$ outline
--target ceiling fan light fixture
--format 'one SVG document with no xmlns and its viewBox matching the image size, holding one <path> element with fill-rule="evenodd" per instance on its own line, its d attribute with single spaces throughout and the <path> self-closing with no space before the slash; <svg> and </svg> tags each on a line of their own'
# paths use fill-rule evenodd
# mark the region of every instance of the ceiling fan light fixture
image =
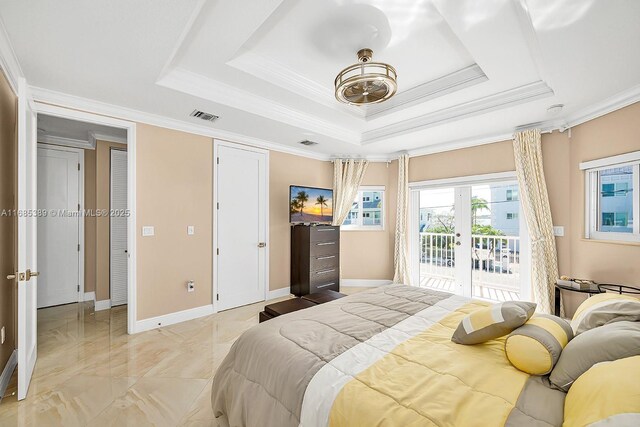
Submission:
<svg viewBox="0 0 640 427">
<path fill-rule="evenodd" d="M 384 63 L 372 62 L 373 50 L 365 48 L 360 50 L 357 54 L 359 63 L 350 66 L 342 70 L 337 76 L 335 80 L 335 96 L 338 101 L 352 105 L 363 105 L 379 103 L 385 101 L 393 96 L 397 90 L 397 72 L 391 65 Z"/>
</svg>

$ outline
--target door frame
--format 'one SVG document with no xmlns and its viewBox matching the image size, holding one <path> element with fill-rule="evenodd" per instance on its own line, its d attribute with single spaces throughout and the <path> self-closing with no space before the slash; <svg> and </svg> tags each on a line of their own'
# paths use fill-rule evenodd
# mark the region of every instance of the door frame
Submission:
<svg viewBox="0 0 640 427">
<path fill-rule="evenodd" d="M 127 202 L 130 213 L 128 220 L 127 240 L 128 250 L 128 294 L 127 317 L 127 334 L 134 334 L 140 331 L 146 330 L 137 319 L 137 293 L 136 270 L 137 261 L 136 240 L 137 235 L 136 228 L 136 123 L 107 116 L 77 110 L 55 105 L 48 104 L 35 100 L 35 106 L 34 111 L 38 114 L 45 114 L 57 117 L 109 126 L 127 130 L 127 178 L 128 182 L 127 189 Z"/>
<path fill-rule="evenodd" d="M 218 312 L 217 291 L 218 258 L 216 252 L 218 245 L 218 237 L 216 231 L 216 226 L 218 222 L 217 203 L 218 203 L 217 184 L 218 165 L 216 160 L 218 156 L 220 146 L 264 154 L 266 159 L 264 172 L 266 209 L 265 210 L 265 240 L 266 244 L 265 259 L 265 290 L 264 301 L 269 300 L 269 295 L 270 279 L 269 275 L 270 269 L 270 225 L 269 221 L 270 217 L 270 201 L 269 197 L 270 183 L 270 154 L 268 150 L 248 145 L 240 144 L 218 139 L 213 139 L 213 155 L 212 162 L 213 166 L 212 181 L 212 189 L 213 193 L 212 202 L 212 209 L 213 213 L 212 218 L 212 264 L 213 268 L 212 275 L 212 301 L 214 314 Z"/>
<path fill-rule="evenodd" d="M 419 190 L 452 187 L 468 186 L 503 182 L 508 181 L 517 182 L 517 176 L 515 171 L 474 175 L 414 182 L 409 183 L 410 195 L 409 199 L 410 231 L 410 259 L 415 260 L 419 258 L 419 249 L 418 239 L 414 237 L 415 230 L 419 230 Z M 525 215 L 521 214 L 519 218 L 519 224 L 520 230 L 526 230 L 526 233 L 521 233 L 520 247 L 525 256 L 520 256 L 521 271 L 520 276 L 520 299 L 529 301 L 532 297 L 530 264 L 531 266 L 531 245 Z M 420 284 L 420 273 L 411 260 L 410 271 L 413 283 Z M 464 288 L 460 295 L 472 297 Z M 470 207 L 464 207 L 463 214 L 470 213 Z M 470 259 L 463 267 L 468 265 L 471 269 Z M 456 196 L 456 208 L 460 207 Z M 521 201 L 520 204 L 521 212 L 524 212 Z"/>
<path fill-rule="evenodd" d="M 84 149 L 74 148 L 76 147 L 63 146 L 47 143 L 37 142 L 37 148 L 51 149 L 61 151 L 73 152 L 78 154 L 78 161 L 80 165 L 78 184 L 80 212 L 84 212 L 85 208 L 85 172 Z M 84 216 L 80 214 L 79 218 L 78 231 L 79 229 L 78 237 L 80 246 L 80 250 L 78 252 L 78 285 L 79 283 L 78 297 L 77 301 L 81 302 L 85 301 L 84 296 L 85 282 L 84 278 L 85 270 L 84 264 L 85 260 L 85 225 Z"/>
</svg>

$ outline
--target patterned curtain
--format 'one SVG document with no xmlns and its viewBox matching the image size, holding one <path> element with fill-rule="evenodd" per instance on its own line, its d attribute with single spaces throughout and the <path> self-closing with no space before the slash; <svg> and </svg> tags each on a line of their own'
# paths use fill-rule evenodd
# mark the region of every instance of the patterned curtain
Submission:
<svg viewBox="0 0 640 427">
<path fill-rule="evenodd" d="M 336 159 L 334 162 L 334 178 L 333 225 L 342 225 L 352 207 L 369 162 L 366 160 L 361 160 L 347 159 L 349 160 Z"/>
<path fill-rule="evenodd" d="M 557 255 L 550 207 L 543 167 L 540 129 L 516 132 L 513 142 L 517 177 L 519 182 L 522 205 L 530 236 L 531 244 L 531 277 L 534 297 L 540 311 L 552 314 L 554 288 L 558 275 Z"/>
<path fill-rule="evenodd" d="M 393 282 L 409 285 L 411 284 L 411 278 L 408 253 L 407 225 L 408 221 L 409 199 L 408 170 L 409 159 L 409 155 L 400 155 L 398 169 L 397 217 L 396 222 L 394 261 L 394 277 Z"/>
</svg>

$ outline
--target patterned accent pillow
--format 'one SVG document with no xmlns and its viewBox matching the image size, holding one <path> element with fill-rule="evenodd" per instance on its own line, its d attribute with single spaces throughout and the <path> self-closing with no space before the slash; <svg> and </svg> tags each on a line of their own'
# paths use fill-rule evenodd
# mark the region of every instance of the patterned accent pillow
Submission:
<svg viewBox="0 0 640 427">
<path fill-rule="evenodd" d="M 577 379 L 567 394 L 564 407 L 564 426 L 620 426 L 640 426 L 640 361 L 640 356 L 635 356 L 595 365 Z"/>
<path fill-rule="evenodd" d="M 582 333 L 590 329 L 619 321 L 640 321 L 640 299 L 634 297 L 629 295 L 622 295 L 610 293 L 604 293 L 590 297 L 579 306 L 575 313 L 571 322 L 575 335 Z"/>
<path fill-rule="evenodd" d="M 550 372 L 559 359 L 563 349 L 574 336 L 570 324 L 566 321 L 556 316 L 544 314 L 536 314 L 522 326 L 513 331 L 507 338 L 505 342 L 505 350 L 507 357 L 514 367 L 524 372 L 534 375 L 545 375 Z"/>
<path fill-rule="evenodd" d="M 468 315 L 461 321 L 452 337 L 453 342 L 466 345 L 482 343 L 508 334 L 512 331 L 525 323 L 533 314 L 536 307 L 536 303 L 513 301 L 493 305 L 489 307 L 478 310 Z"/>
</svg>

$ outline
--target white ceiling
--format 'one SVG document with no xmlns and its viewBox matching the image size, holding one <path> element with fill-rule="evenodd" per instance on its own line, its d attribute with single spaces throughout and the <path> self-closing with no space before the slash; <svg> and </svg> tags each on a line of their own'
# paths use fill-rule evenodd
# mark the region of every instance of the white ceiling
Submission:
<svg viewBox="0 0 640 427">
<path fill-rule="evenodd" d="M 176 0 L 112 0 L 105 2 L 78 0 L 2 0 L 0 15 L 24 74 L 32 86 L 110 104 L 322 154 L 339 155 L 385 155 L 404 150 L 442 150 L 509 134 L 519 127 L 539 123 L 556 126 L 608 98 L 640 88 L 640 0 L 455 0 L 236 0 L 232 1 Z M 399 91 L 390 101 L 366 108 L 341 105 L 333 98 L 333 78 L 343 68 L 355 62 L 357 49 L 372 47 L 375 60 L 387 62 L 397 68 Z M 211 125 L 187 116 L 195 107 L 222 117 Z M 565 104 L 563 112 L 551 117 L 546 111 L 552 104 Z M 308 149 L 296 144 L 306 138 L 320 143 Z"/>
</svg>

